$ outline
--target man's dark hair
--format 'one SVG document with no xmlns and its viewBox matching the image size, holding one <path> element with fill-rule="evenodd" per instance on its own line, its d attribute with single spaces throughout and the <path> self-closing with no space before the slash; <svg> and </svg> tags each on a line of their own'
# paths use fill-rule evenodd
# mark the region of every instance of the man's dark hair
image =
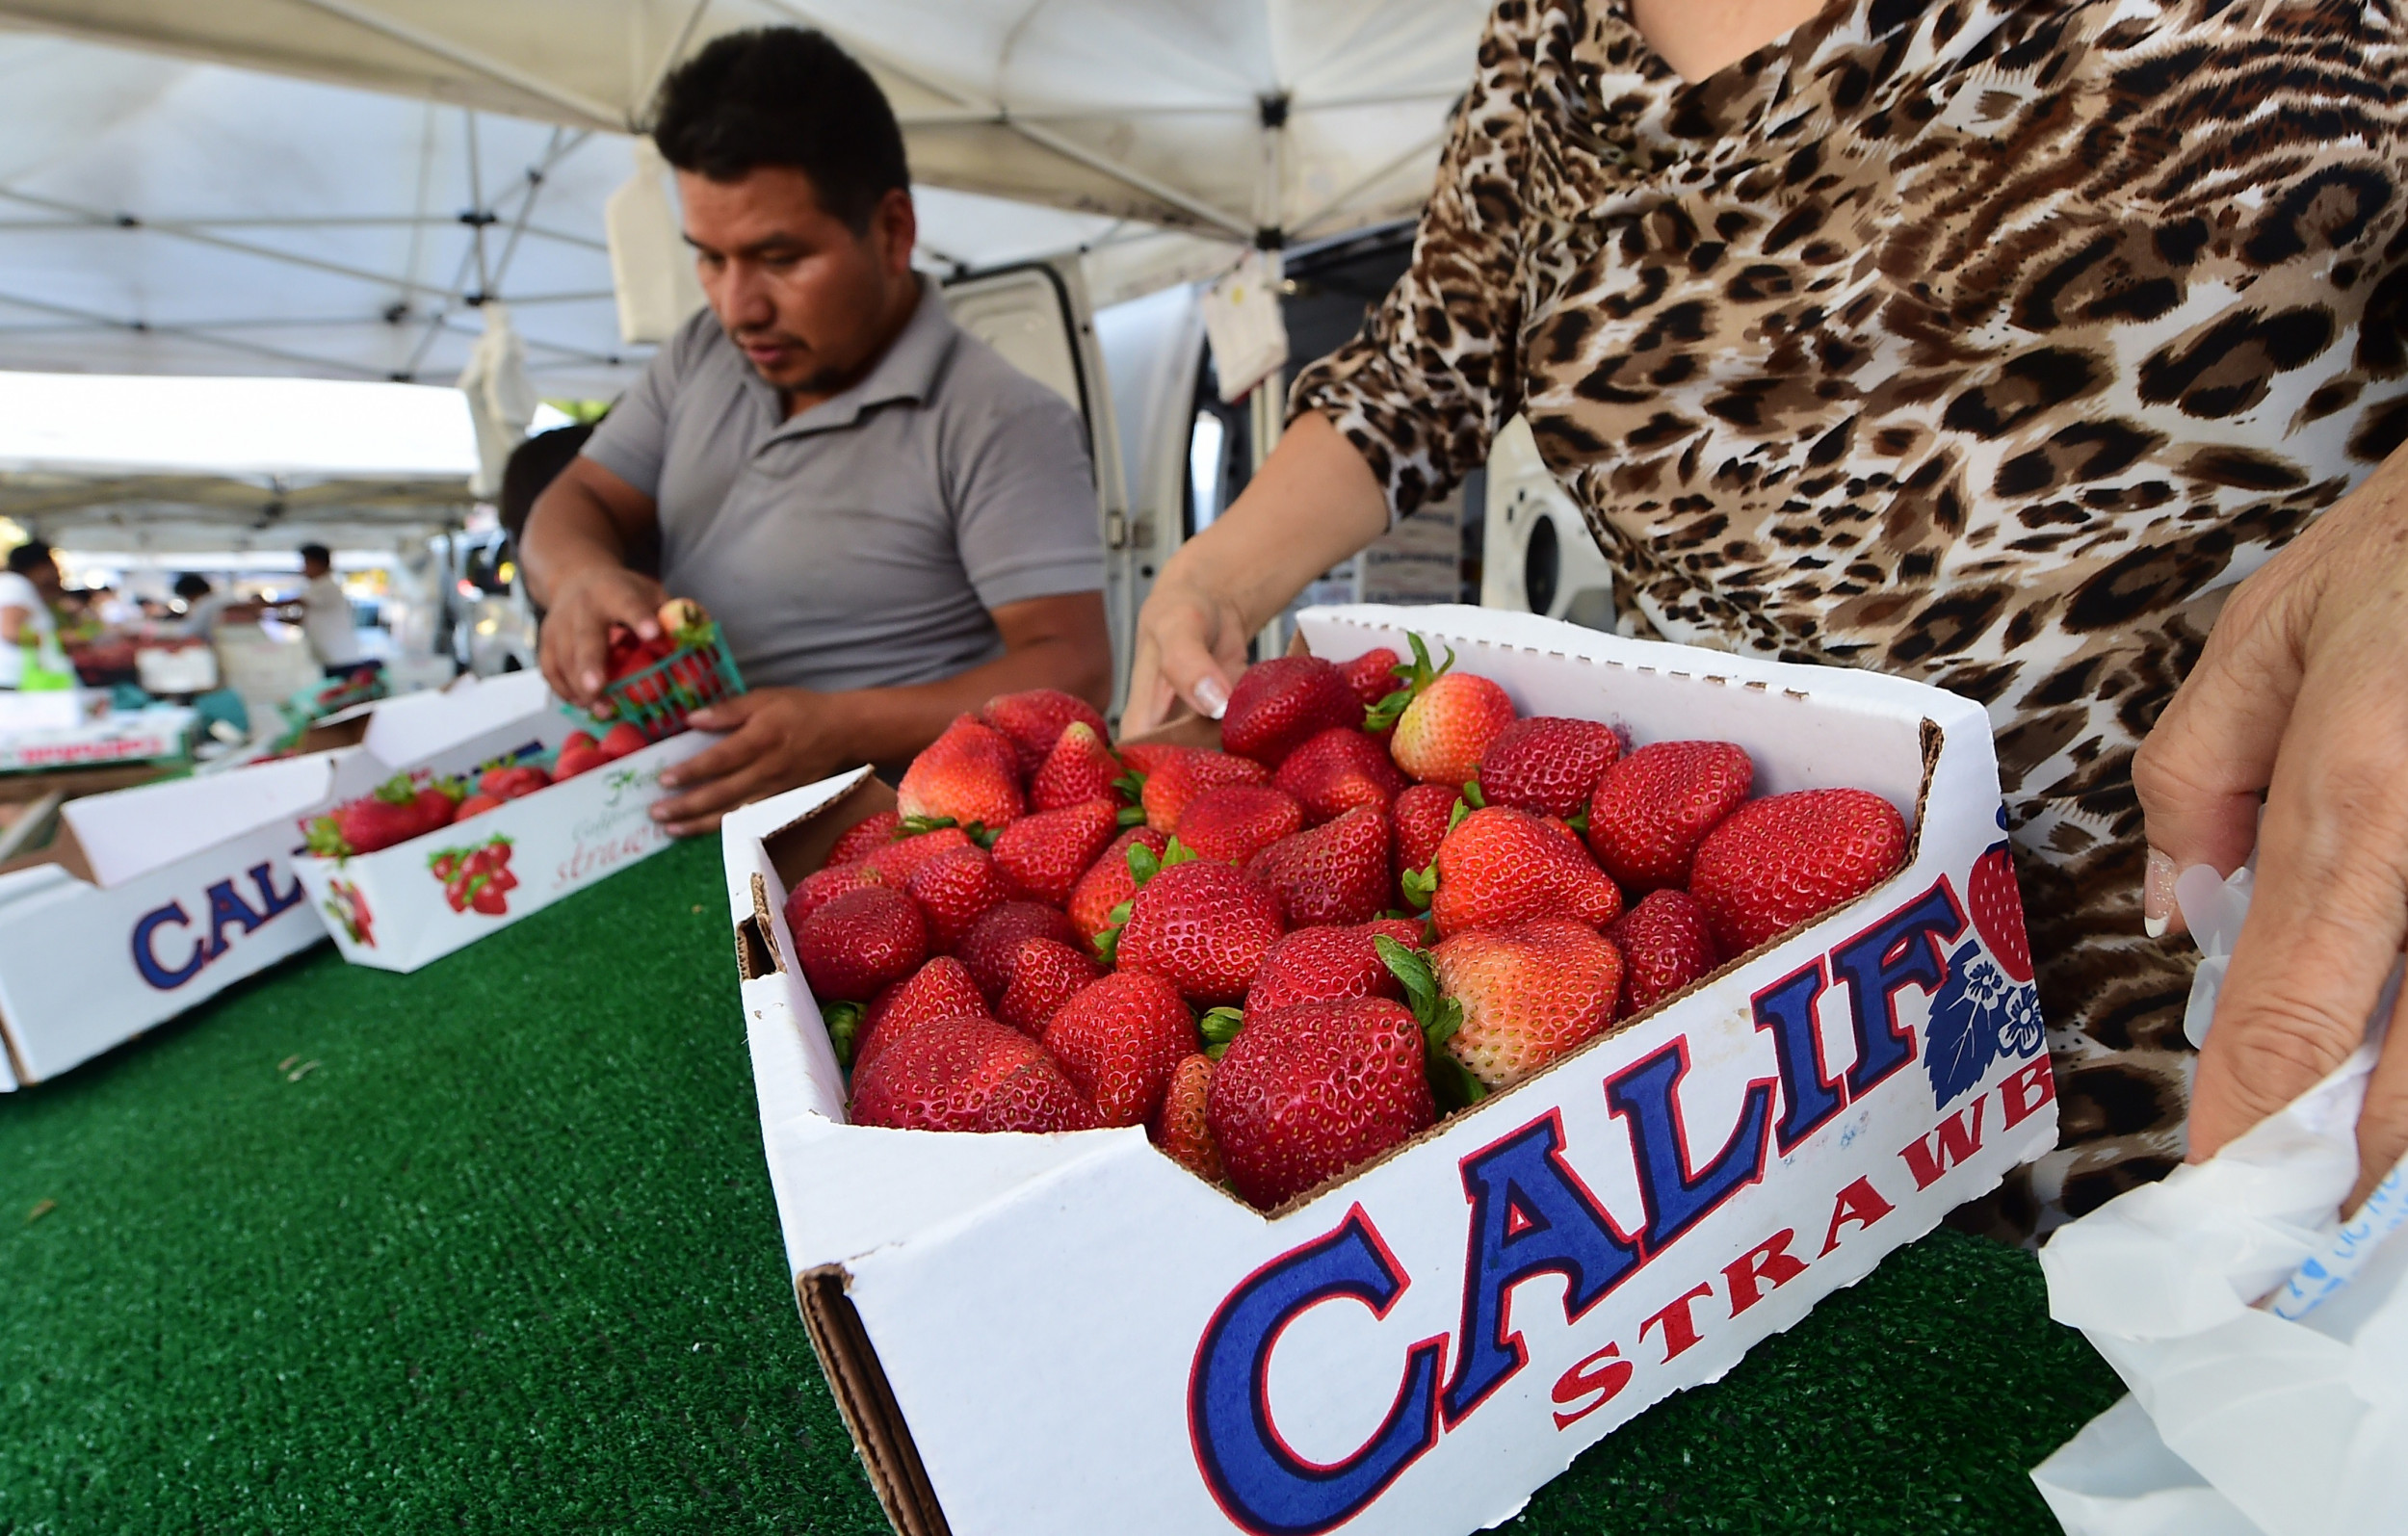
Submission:
<svg viewBox="0 0 2408 1536">
<path fill-rule="evenodd" d="M 172 586 L 172 596 L 189 603 L 211 595 L 213 588 L 212 584 L 198 572 L 187 572 L 178 576 Z"/>
<path fill-rule="evenodd" d="M 781 27 L 730 33 L 715 39 L 664 81 L 658 100 L 652 139 L 672 168 L 729 183 L 765 165 L 798 169 L 809 178 L 824 208 L 860 233 L 886 192 L 910 185 L 903 142 L 889 103 L 868 71 L 825 35 L 816 30 Z"/>
<path fill-rule="evenodd" d="M 504 532 L 515 547 L 537 498 L 578 455 L 594 429 L 593 424 L 581 423 L 537 433 L 523 440 L 509 456 L 503 473 L 497 505 L 498 519 Z"/>
<path fill-rule="evenodd" d="M 301 545 L 299 550 L 299 555 L 304 565 L 311 564 L 331 565 L 330 552 L 326 545 L 314 542 Z"/>
<path fill-rule="evenodd" d="M 11 549 L 7 558 L 7 568 L 13 574 L 27 575 L 44 562 L 52 560 L 52 548 L 47 543 L 37 539 L 30 539 Z"/>
</svg>

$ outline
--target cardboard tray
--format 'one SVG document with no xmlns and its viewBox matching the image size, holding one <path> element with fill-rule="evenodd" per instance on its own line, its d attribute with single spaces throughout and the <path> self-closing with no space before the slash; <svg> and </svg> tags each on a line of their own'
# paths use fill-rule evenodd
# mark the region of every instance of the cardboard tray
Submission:
<svg viewBox="0 0 2408 1536">
<path fill-rule="evenodd" d="M 842 1078 L 782 919 L 783 895 L 849 825 L 891 798 L 862 773 L 805 788 L 735 813 L 722 828 L 731 915 L 769 1165 L 800 1309 L 881 1501 L 901 1532 L 1394 1532 L 1451 1536 L 1505 1520 L 1583 1449 L 1670 1392 L 1716 1379 L 1747 1351 L 2055 1142 L 2055 1100 L 2032 988 L 2009 981 L 1966 909 L 1968 872 L 2004 834 L 1989 724 L 1980 707 L 1943 691 L 1870 673 L 1763 663 L 1477 609 L 1307 610 L 1298 622 L 1312 651 L 1340 662 L 1416 631 L 1507 689 L 1524 714 L 1575 715 L 1623 724 L 1636 742 L 1702 737 L 1738 741 L 1756 759 L 1759 794 L 1846 784 L 1882 793 L 1911 818 L 1909 863 L 1877 890 L 1780 938 L 1348 1177 L 1266 1215 L 1193 1179 L 1131 1129 L 1048 1135 L 940 1135 L 847 1125 Z"/>
</svg>

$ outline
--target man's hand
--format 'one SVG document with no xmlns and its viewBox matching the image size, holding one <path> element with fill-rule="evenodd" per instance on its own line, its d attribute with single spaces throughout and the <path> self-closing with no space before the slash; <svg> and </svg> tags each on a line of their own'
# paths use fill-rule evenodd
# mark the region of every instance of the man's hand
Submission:
<svg viewBox="0 0 2408 1536">
<path fill-rule="evenodd" d="M 538 635 L 541 669 L 556 695 L 582 708 L 593 708 L 607 682 L 608 631 L 614 623 L 624 625 L 648 641 L 659 635 L 657 612 L 667 596 L 661 584 L 651 578 L 616 565 L 595 563 L 558 583 Z"/>
<path fill-rule="evenodd" d="M 858 733 L 849 724 L 843 695 L 791 688 L 758 689 L 692 715 L 689 722 L 697 729 L 727 732 L 726 739 L 662 773 L 663 786 L 689 792 L 656 805 L 652 814 L 673 837 L 714 831 L 723 813 L 759 798 L 821 779 L 863 760 L 851 743 Z"/>
<path fill-rule="evenodd" d="M 2408 931 L 2408 451 L 2403 451 L 2235 591 L 2195 668 L 2133 760 L 2151 851 L 2146 911 L 2153 933 L 2170 926 L 2173 874 L 2196 863 L 2229 873 L 2259 848 L 2252 901 L 2199 1065 L 2190 1112 L 2190 1159 L 2200 1160 L 2312 1086 L 2362 1042 L 2369 1015 Z M 2408 1030 L 2395 1020 L 2366 1097 L 2359 1127 L 2360 1181 L 2343 1209 L 2352 1209 L 2408 1150 Z"/>
</svg>

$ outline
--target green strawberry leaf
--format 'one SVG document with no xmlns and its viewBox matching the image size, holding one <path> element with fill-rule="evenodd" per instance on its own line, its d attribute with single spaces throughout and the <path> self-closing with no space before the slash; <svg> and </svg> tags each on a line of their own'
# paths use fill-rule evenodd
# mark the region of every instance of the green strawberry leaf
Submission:
<svg viewBox="0 0 2408 1536">
<path fill-rule="evenodd" d="M 1184 844 L 1175 835 L 1169 839 L 1165 852 L 1161 859 L 1161 867 L 1165 868 L 1197 860 L 1201 855 Z"/>
<path fill-rule="evenodd" d="M 1483 793 L 1478 779 L 1474 777 L 1463 784 L 1458 804 L 1468 805 L 1473 810 L 1487 808 Z M 1451 827 L 1453 820 L 1460 818 L 1451 818 Z"/>
<path fill-rule="evenodd" d="M 956 825 L 955 820 L 949 817 L 925 817 L 915 816 L 903 819 L 894 834 L 897 840 L 907 837 L 920 835 Z"/>
<path fill-rule="evenodd" d="M 1476 1104 L 1487 1096 L 1488 1090 L 1459 1060 L 1441 1049 L 1428 1054 L 1426 1070 L 1433 1096 L 1442 1113 L 1451 1113 Z"/>
<path fill-rule="evenodd" d="M 1132 842 L 1125 850 L 1125 855 L 1136 888 L 1140 889 L 1158 873 L 1162 866 L 1161 858 L 1142 842 Z M 1125 921 L 1125 912 L 1117 915 L 1116 921 Z"/>
<path fill-rule="evenodd" d="M 1406 869 L 1400 877 L 1400 892 L 1416 908 L 1426 909 L 1432 900 L 1437 883 L 1436 867 L 1434 863 L 1423 870 Z"/>
<path fill-rule="evenodd" d="M 1128 914 L 1129 902 L 1123 902 L 1114 908 L 1112 915 L 1114 921 L 1097 934 L 1093 942 L 1093 948 L 1101 964 L 1109 969 L 1116 964 L 1117 948 Z"/>
<path fill-rule="evenodd" d="M 1466 819 L 1472 808 L 1460 796 L 1454 803 L 1451 812 L 1447 830 L 1451 832 Z"/>
<path fill-rule="evenodd" d="M 1225 1056 L 1229 1049 L 1229 1042 L 1207 1044 L 1203 1049 L 1203 1054 L 1217 1063 Z"/>
<path fill-rule="evenodd" d="M 1125 830 L 1145 824 L 1145 814 L 1141 807 L 1135 804 L 1131 804 L 1122 807 L 1117 814 L 1117 825 L 1120 829 Z"/>
<path fill-rule="evenodd" d="M 1382 911 L 1379 915 L 1379 921 L 1412 921 L 1416 914 L 1394 907 Z"/>
<path fill-rule="evenodd" d="M 1409 947 L 1384 934 L 1374 935 L 1374 948 L 1384 965 L 1405 989 L 1410 1009 L 1427 1031 L 1440 1004 L 1441 995 L 1438 981 L 1427 953 Z"/>
<path fill-rule="evenodd" d="M 1141 797 L 1146 779 L 1146 775 L 1131 769 L 1112 781 L 1111 787 L 1134 806 Z"/>
<path fill-rule="evenodd" d="M 1217 1046 L 1224 1049 L 1237 1035 L 1243 1024 L 1243 1015 L 1240 1008 L 1219 1005 L 1204 1014 L 1199 1024 L 1199 1031 L 1208 1048 Z"/>
<path fill-rule="evenodd" d="M 1585 806 L 1566 820 L 1567 827 L 1578 835 L 1585 837 L 1589 829 L 1589 811 Z"/>
<path fill-rule="evenodd" d="M 403 805 L 410 803 L 414 798 L 416 793 L 407 773 L 398 774 L 379 785 L 372 793 L 372 797 L 389 804 Z"/>
<path fill-rule="evenodd" d="M 324 815 L 308 822 L 305 838 L 305 845 L 309 852 L 316 856 L 340 860 L 349 857 L 354 851 L 342 834 L 334 818 Z"/>
<path fill-rule="evenodd" d="M 823 1017 L 840 1067 L 851 1068 L 858 1029 L 864 1011 L 859 1003 L 839 1001 L 828 1003 L 823 1009 Z"/>
<path fill-rule="evenodd" d="M 1396 690 L 1367 708 L 1365 713 L 1364 729 L 1368 732 L 1376 733 L 1393 726 L 1415 696 L 1415 690 L 1409 687 Z"/>
<path fill-rule="evenodd" d="M 1000 835 L 999 830 L 990 830 L 982 822 L 974 820 L 965 824 L 963 829 L 972 842 L 981 847 L 991 849 Z"/>
</svg>

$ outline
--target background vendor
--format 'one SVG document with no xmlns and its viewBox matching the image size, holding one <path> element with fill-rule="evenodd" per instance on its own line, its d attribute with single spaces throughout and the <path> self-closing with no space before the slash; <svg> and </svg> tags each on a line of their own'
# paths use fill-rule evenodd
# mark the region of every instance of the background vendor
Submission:
<svg viewBox="0 0 2408 1536">
<path fill-rule="evenodd" d="M 74 686 L 75 677 L 59 640 L 52 606 L 61 596 L 64 582 L 48 545 L 31 539 L 9 550 L 6 571 L 0 573 L 0 689 Z"/>
<path fill-rule="evenodd" d="M 673 336 L 536 507 L 521 543 L 532 597 L 544 608 L 541 664 L 557 692 L 580 704 L 599 697 L 609 625 L 624 623 L 648 636 L 666 593 L 695 598 L 720 622 L 751 692 L 693 720 L 730 737 L 663 776 L 679 794 L 655 812 L 673 833 L 705 831 L 729 808 L 854 764 L 904 762 L 958 714 L 1000 692 L 1049 686 L 1105 703 L 1112 670 L 1095 491 L 1079 413 L 953 323 L 937 291 L 909 266 L 917 230 L 901 134 L 883 93 L 858 65 L 819 33 L 774 28 L 714 40 L 665 83 L 653 138 L 677 173 L 684 221 L 709 304 Z"/>
</svg>

